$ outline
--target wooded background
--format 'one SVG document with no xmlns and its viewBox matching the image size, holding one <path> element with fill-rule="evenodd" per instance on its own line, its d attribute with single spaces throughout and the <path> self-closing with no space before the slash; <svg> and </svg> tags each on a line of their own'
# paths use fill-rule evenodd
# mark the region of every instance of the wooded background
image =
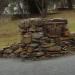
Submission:
<svg viewBox="0 0 75 75">
<path fill-rule="evenodd" d="M 6 7 L 10 7 L 8 6 L 9 4 L 14 8 L 12 4 L 13 3 L 14 5 L 14 3 L 17 4 L 18 4 L 18 9 L 20 9 L 22 15 L 23 14 L 27 11 L 25 10 L 30 10 L 28 11 L 32 13 L 40 12 L 41 14 L 41 9 L 43 12 L 44 10 L 42 10 L 42 7 L 44 8 L 53 9 L 60 9 L 64 8 L 71 9 L 75 8 L 75 0 L 0 0 L 0 14 L 4 12 L 2 11 L 4 11 Z M 22 9 L 21 7 L 22 5 Z M 15 2 L 16 2 L 17 3 L 15 3 Z M 20 4 L 21 4 L 21 5 L 20 6 Z M 29 9 L 27 9 L 27 8 L 28 8 Z M 36 10 L 36 8 L 37 8 L 37 9 Z M 24 12 L 23 13 L 23 11 L 24 11 Z"/>
</svg>

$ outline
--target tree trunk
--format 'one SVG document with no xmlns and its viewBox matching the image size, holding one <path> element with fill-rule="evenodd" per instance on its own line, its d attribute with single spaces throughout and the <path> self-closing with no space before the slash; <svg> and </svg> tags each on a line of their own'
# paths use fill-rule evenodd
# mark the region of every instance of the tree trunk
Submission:
<svg viewBox="0 0 75 75">
<path fill-rule="evenodd" d="M 8 0 L 0 0 L 0 15 L 1 15 L 4 9 L 8 4 Z"/>
<path fill-rule="evenodd" d="M 74 8 L 72 6 L 72 0 L 67 0 L 68 4 L 68 8 L 70 9 Z"/>
</svg>

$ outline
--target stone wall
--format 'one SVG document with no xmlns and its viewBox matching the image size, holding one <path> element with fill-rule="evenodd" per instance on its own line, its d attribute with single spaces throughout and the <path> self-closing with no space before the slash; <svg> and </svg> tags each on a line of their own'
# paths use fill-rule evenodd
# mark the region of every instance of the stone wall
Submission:
<svg viewBox="0 0 75 75">
<path fill-rule="evenodd" d="M 75 53 L 75 39 L 69 37 L 69 35 L 70 35 L 68 30 L 67 27 L 67 21 L 63 19 L 50 19 L 42 18 L 44 19 L 40 18 L 30 18 L 32 19 L 27 19 L 22 21 L 22 22 L 19 26 L 21 34 L 22 40 L 21 38 L 21 42 L 17 44 L 13 44 L 8 47 L 1 49 L 0 50 L 0 57 L 3 58 L 1 57 L 6 58 L 23 58 L 28 60 L 29 59 L 33 60 L 33 59 L 37 60 L 38 59 L 45 59 L 53 57 L 61 56 L 64 55 L 71 54 Z"/>
<path fill-rule="evenodd" d="M 67 25 L 67 21 L 63 19 L 50 19 L 42 18 L 44 19 L 40 18 L 30 18 L 32 19 L 27 19 L 22 22 L 21 25 L 19 25 L 20 30 L 22 38 L 21 43 L 25 45 L 23 47 L 23 51 L 24 51 L 29 55 L 31 56 L 29 57 L 37 57 L 46 56 L 50 56 L 54 54 L 57 55 L 59 54 L 57 53 L 61 54 L 66 52 L 65 50 L 64 52 L 58 44 L 56 46 L 56 43 L 60 43 L 60 38 L 63 37 L 67 37 L 69 36 L 68 31 L 68 29 L 66 29 Z M 66 33 L 68 34 L 65 34 Z"/>
</svg>

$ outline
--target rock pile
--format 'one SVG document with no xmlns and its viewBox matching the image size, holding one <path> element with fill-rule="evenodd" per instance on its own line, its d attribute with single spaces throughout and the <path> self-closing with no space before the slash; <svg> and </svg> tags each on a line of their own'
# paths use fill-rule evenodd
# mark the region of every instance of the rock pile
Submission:
<svg viewBox="0 0 75 75">
<path fill-rule="evenodd" d="M 14 44 L 9 47 L 5 48 L 0 50 L 0 57 L 18 57 L 30 59 L 40 59 L 54 57 L 63 55 L 67 53 L 68 54 L 70 50 L 70 48 L 71 50 L 73 45 L 73 51 L 75 48 L 75 42 L 72 46 L 71 43 L 75 41 L 71 39 L 70 41 L 70 37 L 69 39 L 68 34 L 65 34 L 65 32 L 68 32 L 66 28 L 67 21 L 62 19 L 58 20 L 60 19 L 51 19 L 53 20 L 46 19 L 34 18 L 36 19 L 31 18 L 33 19 L 27 19 L 22 22 L 20 26 L 19 24 L 19 26 L 22 38 L 21 43 L 17 44 Z M 60 40 L 62 39 L 60 38 L 64 36 L 65 38 L 68 37 L 68 39 L 62 40 Z M 63 33 L 62 31 L 63 29 Z"/>
<path fill-rule="evenodd" d="M 21 25 L 19 25 L 20 30 L 22 37 L 21 43 L 24 44 L 24 47 L 22 47 L 22 50 L 25 51 L 27 56 L 29 55 L 31 57 L 45 57 L 56 56 L 54 55 L 58 56 L 58 54 L 65 54 L 67 51 L 62 50 L 61 46 L 57 45 L 56 44 L 56 43 L 60 43 L 60 37 L 64 36 L 68 36 L 68 34 L 65 35 L 65 31 L 66 33 L 67 31 L 66 27 L 67 21 L 63 19 L 47 19 L 43 18 L 45 19 L 37 18 L 30 18 L 32 19 L 27 19 L 23 21 Z M 25 55 L 24 56 L 25 58 Z"/>
<path fill-rule="evenodd" d="M 75 53 L 75 40 L 71 39 L 63 41 L 62 40 L 60 44 L 53 43 L 52 42 L 48 48 L 42 49 L 39 45 L 39 47 L 35 49 L 31 49 L 30 47 L 26 49 L 25 47 L 27 46 L 21 43 L 15 44 L 14 44 L 8 47 L 1 49 L 0 50 L 0 57 L 3 58 L 22 58 L 35 60 L 39 59 L 43 59 L 46 58 L 44 59 L 58 56 L 62 56 L 68 54 L 69 54 L 73 53 L 71 54 Z M 73 43 L 74 41 L 74 45 Z"/>
</svg>

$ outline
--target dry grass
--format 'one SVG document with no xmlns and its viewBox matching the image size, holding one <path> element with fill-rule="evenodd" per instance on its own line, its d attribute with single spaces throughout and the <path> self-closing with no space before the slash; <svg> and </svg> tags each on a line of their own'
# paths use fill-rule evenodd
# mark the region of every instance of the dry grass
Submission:
<svg viewBox="0 0 75 75">
<path fill-rule="evenodd" d="M 54 18 L 64 18 L 68 20 L 68 26 L 70 31 L 75 32 L 75 10 L 71 10 L 73 11 L 61 11 L 56 14 L 50 15 L 47 17 Z"/>
<path fill-rule="evenodd" d="M 19 42 L 20 37 L 19 33 L 20 34 L 19 32 L 18 25 L 20 21 L 19 20 L 15 20 L 13 21 L 8 18 L 3 18 L 5 19 L 1 19 L 0 22 L 0 48 L 7 46 L 10 44 L 16 43 Z"/>
</svg>

